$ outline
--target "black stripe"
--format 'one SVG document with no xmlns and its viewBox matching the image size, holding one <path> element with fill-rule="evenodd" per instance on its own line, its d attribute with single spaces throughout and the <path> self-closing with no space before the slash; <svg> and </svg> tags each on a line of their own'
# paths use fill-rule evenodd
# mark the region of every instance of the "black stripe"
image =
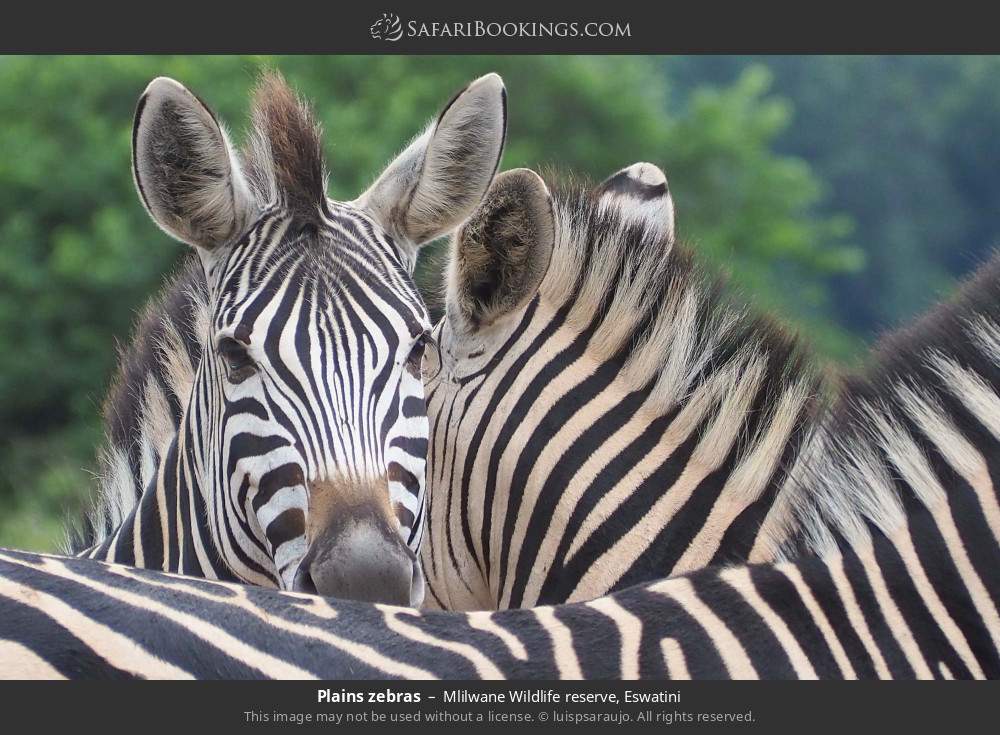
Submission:
<svg viewBox="0 0 1000 735">
<path fill-rule="evenodd" d="M 797 562 L 796 566 L 814 598 L 826 617 L 833 632 L 843 649 L 856 675 L 860 678 L 875 678 L 877 674 L 874 661 L 865 648 L 857 630 L 849 618 L 844 603 L 838 592 L 828 565 L 815 558 L 807 558 Z"/>
<path fill-rule="evenodd" d="M 772 566 L 755 565 L 747 568 L 754 587 L 761 598 L 783 620 L 809 660 L 819 678 L 824 679 L 843 677 L 829 645 L 798 592 L 790 580 Z"/>
</svg>

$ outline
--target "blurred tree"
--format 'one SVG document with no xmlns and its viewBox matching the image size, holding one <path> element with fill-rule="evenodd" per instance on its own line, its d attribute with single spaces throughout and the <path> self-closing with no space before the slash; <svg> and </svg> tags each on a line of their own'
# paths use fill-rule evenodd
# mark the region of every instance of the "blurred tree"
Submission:
<svg viewBox="0 0 1000 735">
<path fill-rule="evenodd" d="M 664 62 L 680 105 L 705 84 L 728 85 L 751 67 L 765 64 L 774 76 L 774 91 L 794 106 L 794 120 L 775 143 L 776 151 L 805 158 L 830 190 L 819 211 L 850 213 L 856 225 L 852 240 L 866 253 L 866 268 L 831 278 L 833 314 L 844 327 L 868 339 L 923 310 L 952 288 L 955 279 L 973 270 L 1000 241 L 1000 218 L 996 214 L 1000 196 L 1000 95 L 1000 57 L 896 56 L 782 56 L 778 57 L 675 57 Z"/>
<path fill-rule="evenodd" d="M 859 250 L 843 243 L 851 231 L 851 220 L 838 214 L 820 218 L 812 214 L 824 195 L 824 186 L 802 159 L 774 154 L 774 142 L 787 126 L 792 112 L 784 100 L 766 97 L 771 75 L 762 67 L 749 67 L 732 86 L 720 89 L 708 87 L 693 90 L 685 108 L 666 128 L 669 139 L 664 157 L 677 203 L 680 232 L 751 294 L 754 302 L 784 315 L 790 322 L 798 324 L 825 354 L 850 360 L 860 351 L 860 343 L 849 334 L 830 325 L 827 281 L 832 274 L 856 272 L 865 264 Z"/>
<path fill-rule="evenodd" d="M 849 223 L 841 216 L 815 215 L 824 188 L 802 160 L 773 152 L 790 120 L 790 106 L 768 96 L 769 76 L 753 68 L 723 88 L 695 90 L 681 111 L 667 110 L 668 80 L 661 60 L 635 57 L 215 57 L 19 57 L 0 60 L 0 320 L 0 544 L 50 549 L 58 531 L 59 509 L 78 502 L 89 479 L 80 468 L 88 465 L 99 434 L 99 406 L 115 363 L 115 341 L 127 339 L 134 314 L 184 250 L 155 228 L 136 199 L 129 171 L 130 124 L 135 100 L 152 77 L 165 74 L 181 80 L 209 102 L 242 138 L 250 89 L 259 66 L 277 66 L 315 107 L 326 132 L 332 197 L 353 198 L 453 92 L 473 77 L 494 69 L 504 75 L 510 94 L 509 142 L 504 167 L 553 165 L 598 179 L 636 160 L 650 160 L 665 168 L 678 204 L 679 229 L 756 298 L 779 309 L 806 329 L 832 356 L 851 353 L 851 337 L 825 323 L 828 275 L 856 270 L 862 264 L 856 250 L 843 244 Z M 428 293 L 435 291 L 440 266 L 430 257 L 422 263 L 420 278 Z"/>
</svg>

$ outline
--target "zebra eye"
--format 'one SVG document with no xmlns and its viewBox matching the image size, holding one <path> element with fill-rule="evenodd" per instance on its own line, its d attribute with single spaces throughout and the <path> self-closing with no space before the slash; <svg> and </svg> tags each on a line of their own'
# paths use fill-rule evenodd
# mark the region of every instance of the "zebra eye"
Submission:
<svg viewBox="0 0 1000 735">
<path fill-rule="evenodd" d="M 248 353 L 246 346 L 234 339 L 228 337 L 221 340 L 218 346 L 219 353 L 225 363 L 229 380 L 235 384 L 241 383 L 251 376 L 256 370 L 256 365 Z"/>
<path fill-rule="evenodd" d="M 407 360 L 407 369 L 416 376 L 420 376 L 421 365 L 427 344 L 433 341 L 429 333 L 425 332 L 418 337 L 413 347 Z"/>
</svg>

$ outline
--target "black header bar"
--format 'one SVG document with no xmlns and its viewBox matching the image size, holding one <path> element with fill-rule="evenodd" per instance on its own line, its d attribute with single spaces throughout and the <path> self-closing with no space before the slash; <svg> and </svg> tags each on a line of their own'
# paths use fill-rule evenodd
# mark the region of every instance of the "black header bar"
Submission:
<svg viewBox="0 0 1000 735">
<path fill-rule="evenodd" d="M 595 53 L 664 54 L 687 53 L 877 53 L 994 52 L 1000 50 L 1000 36 L 990 18 L 978 18 L 960 8 L 910 4 L 897 11 L 870 3 L 858 8 L 841 3 L 786 3 L 780 8 L 757 2 L 702 3 L 646 2 L 567 3 L 561 8 L 550 3 L 528 2 L 502 4 L 382 1 L 374 3 L 316 2 L 245 2 L 235 5 L 222 3 L 131 5 L 127 11 L 105 12 L 93 4 L 17 4 L 17 15 L 9 11 L 0 25 L 0 51 L 11 53 L 350 53 L 354 54 Z"/>
</svg>

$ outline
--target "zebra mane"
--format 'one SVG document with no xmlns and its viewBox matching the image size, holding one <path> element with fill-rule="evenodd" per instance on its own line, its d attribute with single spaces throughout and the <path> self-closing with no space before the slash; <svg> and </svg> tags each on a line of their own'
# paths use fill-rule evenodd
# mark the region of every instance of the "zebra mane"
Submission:
<svg viewBox="0 0 1000 735">
<path fill-rule="evenodd" d="M 790 432 L 817 412 L 821 394 L 822 371 L 798 334 L 767 315 L 756 313 L 738 300 L 722 278 L 701 268 L 691 250 L 674 240 L 672 228 L 639 219 L 593 195 L 588 185 L 562 181 L 552 188 L 557 231 L 551 262 L 539 290 L 547 302 L 568 310 L 566 321 L 577 329 L 592 331 L 587 352 L 602 361 L 621 360 L 624 383 L 636 390 L 651 388 L 647 405 L 664 415 L 682 402 L 706 401 L 704 408 L 743 422 L 738 435 L 744 451 L 763 440 L 769 425 L 777 422 Z"/>
<path fill-rule="evenodd" d="M 836 402 L 816 431 L 776 504 L 778 522 L 766 531 L 779 555 L 787 558 L 801 552 L 834 553 L 841 542 L 858 549 L 870 543 L 872 528 L 887 535 L 902 527 L 911 508 L 923 506 L 934 513 L 947 498 L 949 476 L 970 482 L 989 477 L 988 460 L 976 446 L 995 446 L 1000 432 L 1000 255 L 994 255 L 954 296 L 908 326 L 881 338 L 868 367 L 845 378 Z"/>
<path fill-rule="evenodd" d="M 138 319 L 131 338 L 119 351 L 118 367 L 103 407 L 104 444 L 99 450 L 97 484 L 87 516 L 81 523 L 69 524 L 66 552 L 74 554 L 102 541 L 128 517 L 156 472 L 161 459 L 178 431 L 201 355 L 203 336 L 208 334 L 210 320 L 207 286 L 202 266 L 194 254 L 186 257 L 158 294 L 150 299 Z"/>
<path fill-rule="evenodd" d="M 280 201 L 288 210 L 308 219 L 315 219 L 326 200 L 326 166 L 323 154 L 321 129 L 308 105 L 296 95 L 279 73 L 272 71 L 263 73 L 254 92 L 252 108 L 252 128 L 242 152 L 249 182 L 259 203 L 264 207 Z"/>
</svg>

